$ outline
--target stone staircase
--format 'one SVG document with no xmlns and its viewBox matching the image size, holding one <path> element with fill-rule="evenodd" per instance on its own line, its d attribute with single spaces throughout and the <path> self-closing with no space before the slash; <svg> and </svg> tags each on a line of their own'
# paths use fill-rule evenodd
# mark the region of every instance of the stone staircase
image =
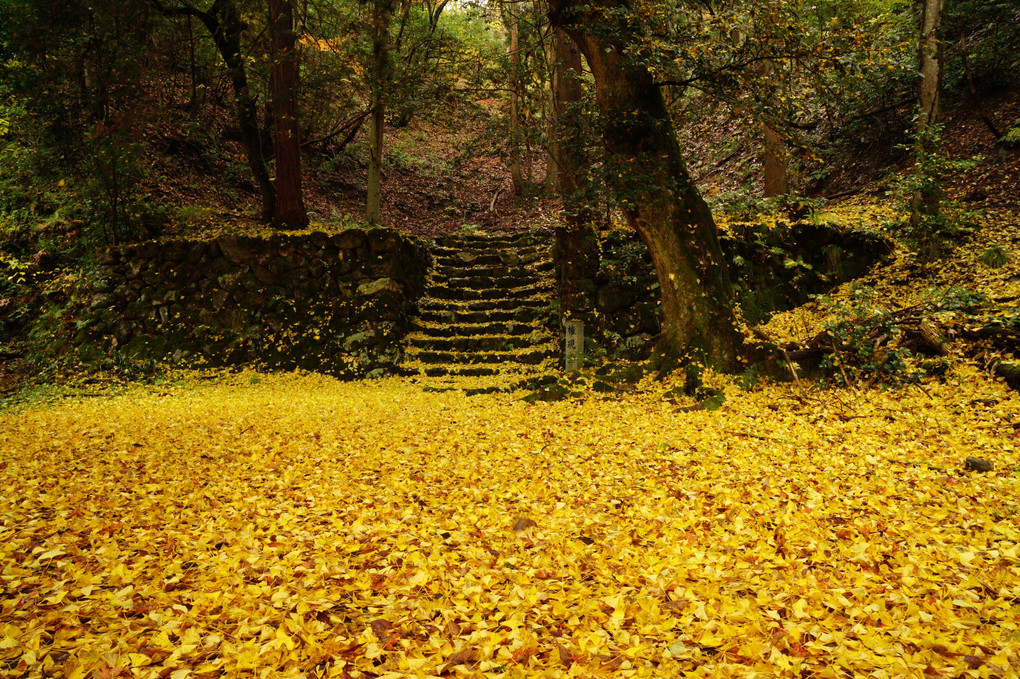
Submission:
<svg viewBox="0 0 1020 679">
<path fill-rule="evenodd" d="M 558 360 L 558 339 L 546 327 L 555 290 L 549 239 L 535 234 L 488 234 L 479 232 L 444 236 L 438 239 L 432 251 L 435 262 L 413 331 L 405 338 L 405 355 L 402 367 L 407 374 L 429 377 L 429 387 L 440 389 L 463 389 L 471 393 L 495 391 L 552 368 Z"/>
</svg>

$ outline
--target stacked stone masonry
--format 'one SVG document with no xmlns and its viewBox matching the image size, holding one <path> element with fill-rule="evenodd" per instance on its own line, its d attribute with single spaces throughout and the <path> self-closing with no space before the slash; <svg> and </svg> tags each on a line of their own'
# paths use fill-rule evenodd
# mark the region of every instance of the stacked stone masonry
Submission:
<svg viewBox="0 0 1020 679">
<path fill-rule="evenodd" d="M 275 235 L 268 238 L 226 237 L 214 241 L 149 243 L 113 248 L 99 253 L 100 276 L 76 342 L 83 360 L 119 355 L 132 360 L 152 360 L 213 367 L 246 364 L 269 369 L 307 369 L 345 377 L 378 376 L 394 372 L 402 357 L 401 343 L 424 289 L 430 258 L 425 242 L 388 229 L 348 230 L 339 234 Z"/>
</svg>

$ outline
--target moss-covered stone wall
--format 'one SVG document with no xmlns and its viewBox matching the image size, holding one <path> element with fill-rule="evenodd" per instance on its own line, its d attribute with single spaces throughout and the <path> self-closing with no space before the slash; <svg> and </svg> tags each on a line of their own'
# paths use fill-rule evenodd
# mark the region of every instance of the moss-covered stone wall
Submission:
<svg viewBox="0 0 1020 679">
<path fill-rule="evenodd" d="M 103 250 L 98 256 L 99 272 L 90 307 L 83 315 L 74 343 L 84 361 L 117 355 L 134 360 L 153 360 L 214 367 L 244 364 L 273 369 L 303 368 L 343 376 L 377 376 L 393 372 L 402 358 L 401 342 L 424 287 L 430 258 L 424 242 L 388 229 L 350 230 L 337 234 L 275 235 L 268 238 L 226 237 L 214 241 L 147 243 Z"/>
<path fill-rule="evenodd" d="M 883 237 L 871 232 L 840 228 L 836 225 L 804 223 L 769 225 L 753 223 L 732 225 L 720 239 L 737 299 L 745 319 L 752 325 L 764 322 L 775 312 L 793 308 L 841 283 L 863 275 L 877 260 L 891 252 L 891 244 Z M 640 359 L 647 355 L 660 331 L 659 311 L 660 301 L 658 281 L 648 249 L 633 230 L 617 229 L 605 234 L 601 243 L 602 255 L 600 268 L 595 282 L 596 304 L 608 353 Z"/>
</svg>

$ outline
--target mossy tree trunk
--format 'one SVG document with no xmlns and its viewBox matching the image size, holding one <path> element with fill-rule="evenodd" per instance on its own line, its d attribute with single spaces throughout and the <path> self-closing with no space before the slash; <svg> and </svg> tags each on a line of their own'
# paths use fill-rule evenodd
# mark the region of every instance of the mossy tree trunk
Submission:
<svg viewBox="0 0 1020 679">
<path fill-rule="evenodd" d="M 226 66 L 234 94 L 238 126 L 248 164 L 259 190 L 261 201 L 261 214 L 263 221 L 271 222 L 276 212 L 276 191 L 263 154 L 256 102 L 248 81 L 241 41 L 245 25 L 233 0 L 215 0 L 205 12 L 185 3 L 165 3 L 158 0 L 151 0 L 152 4 L 158 11 L 167 16 L 190 16 L 199 19 L 206 28 Z"/>
<path fill-rule="evenodd" d="M 726 370 L 735 367 L 740 337 L 734 322 L 732 288 L 718 239 L 717 229 L 710 211 L 687 171 L 662 94 L 644 65 L 625 53 L 628 45 L 642 29 L 625 0 L 592 0 L 584 4 L 576 0 L 549 0 L 550 22 L 566 31 L 584 55 L 594 75 L 597 103 L 603 122 L 608 186 L 628 220 L 649 248 L 661 287 L 663 332 L 660 349 Z"/>
<path fill-rule="evenodd" d="M 371 108 L 369 142 L 370 153 L 367 188 L 366 221 L 372 225 L 381 222 L 381 185 L 385 116 L 385 89 L 389 79 L 390 28 L 392 21 L 394 6 L 393 0 L 374 0 L 373 11 L 373 66 L 371 92 Z"/>
<path fill-rule="evenodd" d="M 556 179 L 563 205 L 562 220 L 556 228 L 556 265 L 561 314 L 564 318 L 579 317 L 590 325 L 593 320 L 594 300 L 594 282 L 599 266 L 599 244 L 595 230 L 596 208 L 589 174 L 590 160 L 587 156 L 580 118 L 580 107 L 582 103 L 582 57 L 578 49 L 562 30 L 553 28 L 550 37 L 550 77 L 553 88 L 552 98 L 553 122 L 550 145 L 553 156 L 552 162 L 557 168 Z"/>
<path fill-rule="evenodd" d="M 788 168 L 787 155 L 782 137 L 779 132 L 767 123 L 764 129 L 764 153 L 763 164 L 764 186 L 764 195 L 768 197 L 785 196 L 788 192 Z"/>
<path fill-rule="evenodd" d="M 301 184 L 300 141 L 298 114 L 299 57 L 295 32 L 292 0 L 268 0 L 272 54 L 272 75 L 271 79 L 277 195 L 273 224 L 279 228 L 302 229 L 308 225 L 309 220 L 303 201 Z"/>
<path fill-rule="evenodd" d="M 943 10 L 946 0 L 922 0 L 921 9 L 918 63 L 919 63 L 918 106 L 915 149 L 915 165 L 919 173 L 926 174 L 929 155 L 937 152 L 937 125 L 940 117 L 942 72 L 941 63 L 941 42 L 939 34 Z M 911 201 L 911 221 L 916 228 L 924 217 L 938 215 L 941 196 L 937 182 L 922 180 Z"/>
<path fill-rule="evenodd" d="M 508 16 L 510 35 L 509 55 L 510 59 L 510 117 L 509 121 L 510 131 L 509 150 L 511 179 L 515 194 L 520 195 L 523 191 L 524 185 L 521 166 L 522 145 L 521 141 L 520 120 L 521 59 L 519 42 L 520 18 L 512 3 L 508 8 Z"/>
</svg>

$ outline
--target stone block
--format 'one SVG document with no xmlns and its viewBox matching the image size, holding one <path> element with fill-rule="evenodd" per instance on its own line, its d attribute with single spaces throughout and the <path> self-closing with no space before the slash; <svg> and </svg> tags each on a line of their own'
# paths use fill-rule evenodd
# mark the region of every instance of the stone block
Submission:
<svg viewBox="0 0 1020 679">
<path fill-rule="evenodd" d="M 387 293 L 395 295 L 399 295 L 403 292 L 400 284 L 391 278 L 386 277 L 363 283 L 357 287 L 357 297 L 368 298 L 376 297 Z"/>
<path fill-rule="evenodd" d="M 253 260 L 258 252 L 259 243 L 256 239 L 248 237 L 232 236 L 228 236 L 218 239 L 216 242 L 224 257 L 229 261 L 237 265 L 246 264 Z"/>
<path fill-rule="evenodd" d="M 403 241 L 399 232 L 393 229 L 383 228 L 377 228 L 368 230 L 367 236 L 370 252 L 374 254 L 392 253 L 398 250 Z"/>
<path fill-rule="evenodd" d="M 365 232 L 357 229 L 348 229 L 331 238 L 332 244 L 340 250 L 352 250 L 364 246 L 365 242 Z"/>
</svg>

